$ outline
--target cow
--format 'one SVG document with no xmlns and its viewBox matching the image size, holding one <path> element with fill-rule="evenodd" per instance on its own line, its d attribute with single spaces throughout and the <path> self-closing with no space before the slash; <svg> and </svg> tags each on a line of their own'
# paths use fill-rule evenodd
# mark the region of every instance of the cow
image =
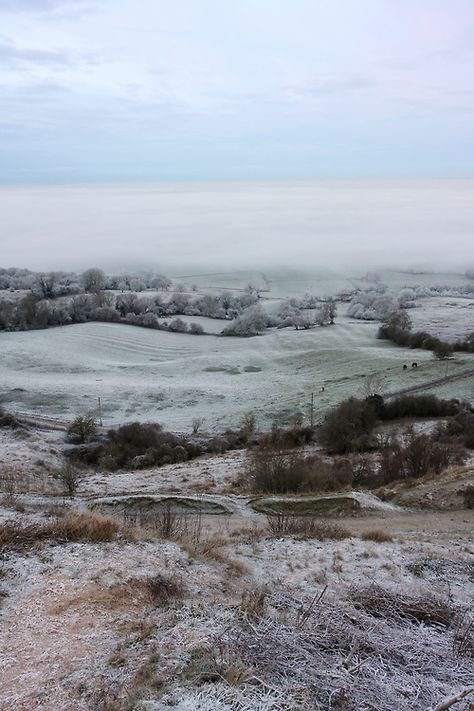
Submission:
<svg viewBox="0 0 474 711">
<path fill-rule="evenodd" d="M 413 362 L 411 366 L 412 368 L 416 368 L 418 367 L 418 363 L 417 362 Z"/>
<path fill-rule="evenodd" d="M 403 366 L 403 370 L 407 370 L 408 367 L 405 363 Z"/>
</svg>

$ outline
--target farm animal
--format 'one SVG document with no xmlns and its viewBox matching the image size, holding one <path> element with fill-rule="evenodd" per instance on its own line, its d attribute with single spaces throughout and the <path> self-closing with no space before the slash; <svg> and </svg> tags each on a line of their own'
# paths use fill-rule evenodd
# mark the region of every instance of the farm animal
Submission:
<svg viewBox="0 0 474 711">
<path fill-rule="evenodd" d="M 412 368 L 416 368 L 418 367 L 418 363 L 417 362 L 413 362 L 411 366 Z"/>
<path fill-rule="evenodd" d="M 403 370 L 407 370 L 408 367 L 405 363 L 403 366 Z"/>
<path fill-rule="evenodd" d="M 324 392 L 325 391 L 325 387 L 324 384 L 321 388 L 321 392 Z"/>
</svg>

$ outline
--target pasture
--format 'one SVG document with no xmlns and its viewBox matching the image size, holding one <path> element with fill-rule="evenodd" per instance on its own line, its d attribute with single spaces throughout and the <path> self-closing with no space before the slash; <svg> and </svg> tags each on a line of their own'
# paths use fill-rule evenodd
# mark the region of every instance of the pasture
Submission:
<svg viewBox="0 0 474 711">
<path fill-rule="evenodd" d="M 189 431 L 194 418 L 205 417 L 204 429 L 217 430 L 236 425 L 249 410 L 256 410 L 259 427 L 268 427 L 274 421 L 284 422 L 299 412 L 309 421 L 311 395 L 314 391 L 314 421 L 321 419 L 326 411 L 344 398 L 360 394 L 366 375 L 380 373 L 387 393 L 444 376 L 446 364 L 434 360 L 430 352 L 405 349 L 376 339 L 377 323 L 355 321 L 340 315 L 335 326 L 319 327 L 306 331 L 271 330 L 262 336 L 250 338 L 226 338 L 215 335 L 195 336 L 109 323 L 89 323 L 29 332 L 0 333 L 0 394 L 2 402 L 14 409 L 67 418 L 95 409 L 100 396 L 104 425 L 133 420 L 154 420 L 173 430 Z M 472 379 L 457 381 L 443 387 L 443 396 L 472 397 Z M 449 362 L 449 375 L 474 367 L 474 358 L 468 354 L 459 354 Z M 403 363 L 417 360 L 419 369 L 403 371 Z"/>
</svg>

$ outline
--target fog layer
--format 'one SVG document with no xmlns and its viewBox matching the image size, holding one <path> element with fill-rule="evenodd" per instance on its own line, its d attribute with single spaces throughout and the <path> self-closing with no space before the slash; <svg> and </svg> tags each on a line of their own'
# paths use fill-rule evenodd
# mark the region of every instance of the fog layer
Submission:
<svg viewBox="0 0 474 711">
<path fill-rule="evenodd" d="M 39 270 L 65 269 L 78 270 L 94 265 L 111 270 L 151 268 L 173 272 L 192 269 L 203 271 L 259 268 L 350 269 L 383 266 L 420 266 L 438 269 L 464 269 L 474 262 L 474 180 L 458 181 L 326 183 L 259 183 L 103 185 L 92 186 L 10 187 L 0 189 L 1 267 L 16 266 Z"/>
</svg>

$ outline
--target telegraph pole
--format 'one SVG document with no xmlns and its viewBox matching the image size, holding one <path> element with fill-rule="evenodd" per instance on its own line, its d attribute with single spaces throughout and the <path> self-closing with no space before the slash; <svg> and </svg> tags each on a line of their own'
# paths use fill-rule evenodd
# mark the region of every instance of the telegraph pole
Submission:
<svg viewBox="0 0 474 711">
<path fill-rule="evenodd" d="M 103 423 L 102 420 L 101 401 L 100 395 L 98 398 L 98 409 L 99 423 L 101 427 Z"/>
<path fill-rule="evenodd" d="M 310 425 L 312 429 L 314 425 L 314 392 L 311 392 L 311 396 L 310 415 Z"/>
</svg>

